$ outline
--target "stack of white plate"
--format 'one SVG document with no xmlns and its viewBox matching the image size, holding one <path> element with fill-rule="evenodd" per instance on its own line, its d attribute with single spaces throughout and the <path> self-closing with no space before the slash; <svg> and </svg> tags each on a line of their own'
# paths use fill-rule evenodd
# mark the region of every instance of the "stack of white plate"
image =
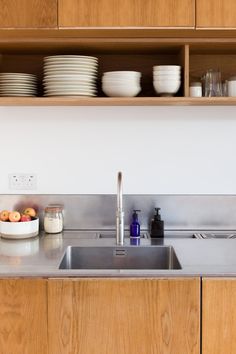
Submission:
<svg viewBox="0 0 236 354">
<path fill-rule="evenodd" d="M 37 92 L 37 80 L 36 75 L 24 73 L 0 73 L 0 96 L 5 97 L 29 97 L 36 96 Z"/>
<path fill-rule="evenodd" d="M 156 93 L 160 95 L 161 96 L 172 96 L 176 93 L 177 93 L 181 85 L 181 66 L 173 65 L 161 65 L 159 66 L 154 66 L 153 69 L 153 83 Z"/>
<path fill-rule="evenodd" d="M 97 91 L 96 86 L 98 64 L 98 60 L 96 57 L 75 55 L 58 55 L 54 56 L 49 56 L 44 58 L 44 76 L 43 80 L 44 90 L 44 96 L 96 96 Z"/>
<path fill-rule="evenodd" d="M 113 97 L 133 97 L 137 95 L 141 90 L 140 80 L 141 78 L 141 74 L 140 72 L 132 71 L 114 71 L 110 72 L 106 72 L 103 74 L 102 81 L 102 89 L 104 93 L 108 96 Z"/>
</svg>

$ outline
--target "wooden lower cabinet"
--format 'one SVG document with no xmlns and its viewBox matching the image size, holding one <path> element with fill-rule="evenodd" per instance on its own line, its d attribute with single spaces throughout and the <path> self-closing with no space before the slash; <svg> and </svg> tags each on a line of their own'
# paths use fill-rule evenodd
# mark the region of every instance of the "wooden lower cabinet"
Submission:
<svg viewBox="0 0 236 354">
<path fill-rule="evenodd" d="M 202 281 L 202 354 L 236 354 L 236 278 L 204 278 Z"/>
<path fill-rule="evenodd" d="M 50 354 L 200 354 L 200 278 L 166 279 L 108 279 L 49 279 L 48 284 L 48 337 Z"/>
<path fill-rule="evenodd" d="M 33 280 L 21 279 L 2 279 L 0 282 L 0 354 L 48 354 L 47 331 L 47 280 L 31 279 Z"/>
</svg>

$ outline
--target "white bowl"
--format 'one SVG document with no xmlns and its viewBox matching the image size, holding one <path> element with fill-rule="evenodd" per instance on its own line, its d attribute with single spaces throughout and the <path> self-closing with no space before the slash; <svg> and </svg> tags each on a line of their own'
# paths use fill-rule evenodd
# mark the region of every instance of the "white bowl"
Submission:
<svg viewBox="0 0 236 354">
<path fill-rule="evenodd" d="M 177 82 L 181 81 L 181 78 L 179 77 L 175 78 L 171 77 L 155 77 L 154 76 L 153 81 L 158 81 L 167 82 L 171 81 L 172 82 Z"/>
<path fill-rule="evenodd" d="M 228 81 L 228 96 L 231 97 L 236 97 L 236 79 L 234 80 L 233 81 L 232 79 Z"/>
<path fill-rule="evenodd" d="M 158 72 L 153 72 L 153 76 L 156 77 L 171 77 L 175 78 L 177 77 L 181 77 L 181 73 L 176 73 L 178 72 L 174 73 L 169 73 L 165 72 L 167 73 L 163 72 L 157 73 Z"/>
<path fill-rule="evenodd" d="M 134 97 L 138 95 L 140 93 L 141 89 L 140 85 L 107 85 L 103 83 L 102 85 L 102 89 L 105 94 L 110 97 Z"/>
<path fill-rule="evenodd" d="M 140 79 L 141 75 L 141 72 L 131 71 L 112 71 L 110 72 L 105 72 L 104 71 L 103 76 L 110 77 L 123 77 L 121 78 L 126 77 L 124 78 L 131 77 L 139 77 Z"/>
<path fill-rule="evenodd" d="M 173 65 L 156 65 L 158 66 L 153 66 L 153 70 L 156 71 L 179 71 L 181 70 L 181 66 Z"/>
<path fill-rule="evenodd" d="M 127 85 L 127 84 L 130 85 L 134 86 L 136 85 L 140 85 L 140 79 L 130 79 L 132 78 L 126 79 L 114 79 L 102 78 L 102 83 L 114 85 L 120 84 Z"/>
<path fill-rule="evenodd" d="M 39 220 L 40 219 L 36 218 L 35 219 L 27 222 L 18 222 L 0 221 L 0 233 L 3 238 L 16 239 L 24 239 L 37 236 L 39 232 Z"/>
<path fill-rule="evenodd" d="M 160 79 L 154 79 L 153 82 L 154 82 L 162 84 L 170 84 L 172 85 L 177 84 L 181 84 L 181 80 L 179 79 L 175 80 L 167 79 L 169 80 L 164 79 L 166 80 Z"/>
<path fill-rule="evenodd" d="M 181 85 L 181 82 L 173 82 L 175 83 L 169 82 L 160 82 L 154 81 L 153 85 L 157 94 L 164 95 L 172 95 L 178 92 L 179 89 Z"/>
</svg>

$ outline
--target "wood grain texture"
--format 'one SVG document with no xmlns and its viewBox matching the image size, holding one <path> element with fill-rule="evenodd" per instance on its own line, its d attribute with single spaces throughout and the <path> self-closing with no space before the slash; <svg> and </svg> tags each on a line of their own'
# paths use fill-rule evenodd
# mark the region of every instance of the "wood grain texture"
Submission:
<svg viewBox="0 0 236 354">
<path fill-rule="evenodd" d="M 101 97 L 97 98 L 75 97 L 53 97 L 49 98 L 45 97 L 37 97 L 33 98 L 21 97 L 0 97 L 0 106 L 236 106 L 236 97 L 204 97 L 200 98 L 180 97 L 143 97 L 121 98 L 115 98 Z"/>
<path fill-rule="evenodd" d="M 57 28 L 57 0 L 0 0 L 0 28 Z"/>
<path fill-rule="evenodd" d="M 224 353 L 229 354 L 236 354 L 236 338 L 235 334 L 236 322 L 236 279 L 212 279 L 203 278 L 202 301 L 203 306 L 202 309 L 202 354 L 220 354 Z"/>
<path fill-rule="evenodd" d="M 183 89 L 183 96 L 185 97 L 189 97 L 189 45 L 184 45 L 181 50 L 180 55 L 180 63 L 182 67 L 182 79 L 183 85 L 182 83 Z"/>
<path fill-rule="evenodd" d="M 211 28 L 213 27 L 218 28 L 236 28 L 236 0 L 196 0 L 196 28 Z"/>
<path fill-rule="evenodd" d="M 59 0 L 59 27 L 195 27 L 195 0 L 135 0 Z"/>
<path fill-rule="evenodd" d="M 199 279 L 105 279 L 50 279 L 49 284 L 49 354 L 60 354 L 64 353 L 77 354 L 148 354 L 200 354 L 200 348 L 199 344 L 200 340 L 199 326 L 200 322 L 200 283 Z"/>
<path fill-rule="evenodd" d="M 0 280 L 0 354 L 48 354 L 47 339 L 47 287 L 46 280 L 7 279 Z"/>
</svg>

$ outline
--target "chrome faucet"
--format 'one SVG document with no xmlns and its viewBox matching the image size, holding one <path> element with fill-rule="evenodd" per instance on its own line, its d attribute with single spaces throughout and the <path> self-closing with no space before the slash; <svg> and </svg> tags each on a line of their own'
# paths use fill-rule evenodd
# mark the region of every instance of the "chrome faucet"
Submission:
<svg viewBox="0 0 236 354">
<path fill-rule="evenodd" d="M 116 241 L 117 245 L 123 245 L 124 243 L 124 218 L 123 203 L 122 184 L 122 173 L 120 172 L 118 172 L 118 176 L 117 193 L 117 202 L 116 221 Z"/>
</svg>

